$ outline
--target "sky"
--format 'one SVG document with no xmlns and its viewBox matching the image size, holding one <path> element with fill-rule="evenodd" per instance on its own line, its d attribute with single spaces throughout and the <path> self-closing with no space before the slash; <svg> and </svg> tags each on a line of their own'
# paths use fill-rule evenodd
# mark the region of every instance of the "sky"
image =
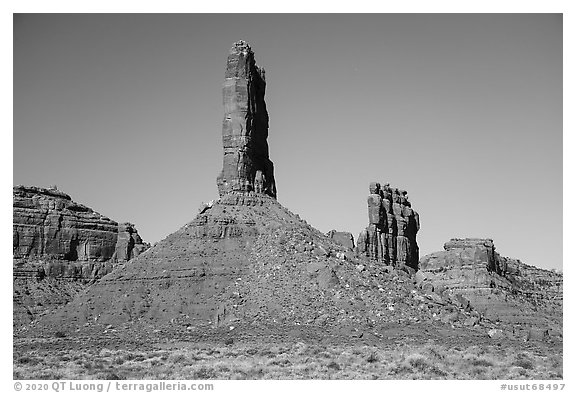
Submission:
<svg viewBox="0 0 576 393">
<path fill-rule="evenodd" d="M 252 46 L 257 64 L 266 68 L 270 158 L 274 163 L 279 202 L 323 232 L 333 229 L 352 232 L 355 238 L 368 223 L 366 198 L 371 180 L 407 190 L 412 206 L 420 215 L 421 229 L 417 237 L 421 255 L 441 250 L 445 242 L 455 237 L 485 237 L 493 239 L 498 253 L 539 267 L 562 269 L 563 181 L 562 80 L 563 15 L 559 14 L 40 14 L 14 15 L 13 48 L 13 185 L 56 186 L 79 202 L 118 222 L 132 221 L 145 241 L 155 243 L 193 219 L 201 202 L 217 198 L 216 177 L 222 168 L 222 90 L 227 54 L 234 41 L 244 39 Z"/>
</svg>

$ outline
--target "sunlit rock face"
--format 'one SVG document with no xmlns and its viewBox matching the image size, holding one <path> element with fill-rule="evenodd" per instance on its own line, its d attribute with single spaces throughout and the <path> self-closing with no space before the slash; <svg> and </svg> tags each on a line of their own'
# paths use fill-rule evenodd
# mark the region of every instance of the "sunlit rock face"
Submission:
<svg viewBox="0 0 576 393">
<path fill-rule="evenodd" d="M 264 98 L 266 86 L 264 69 L 256 66 L 253 53 L 249 45 L 243 41 L 237 41 L 231 49 L 227 61 L 223 91 L 224 115 L 222 135 L 224 152 L 222 173 L 217 177 L 217 183 L 220 196 L 232 191 L 239 192 L 254 192 L 276 197 L 276 189 L 273 164 L 269 157 L 269 152 L 267 140 L 269 119 Z"/>
<path fill-rule="evenodd" d="M 383 186 L 376 182 L 372 182 L 369 187 L 370 194 L 367 199 L 368 206 L 369 226 L 359 234 L 357 250 L 361 255 L 365 255 L 376 261 L 381 261 L 387 265 L 400 266 L 407 266 L 414 269 L 418 268 L 419 250 L 416 239 L 420 225 L 418 213 L 412 209 L 406 191 L 390 187 L 388 183 Z"/>
</svg>

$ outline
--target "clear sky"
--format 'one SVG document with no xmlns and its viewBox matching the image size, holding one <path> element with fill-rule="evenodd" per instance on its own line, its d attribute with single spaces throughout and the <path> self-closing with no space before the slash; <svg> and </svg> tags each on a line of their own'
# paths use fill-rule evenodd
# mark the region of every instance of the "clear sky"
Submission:
<svg viewBox="0 0 576 393">
<path fill-rule="evenodd" d="M 558 14 L 314 14 L 238 15 L 160 14 L 20 15 L 14 17 L 14 81 L 13 183 L 46 187 L 55 184 L 72 198 L 117 221 L 134 222 L 145 241 L 157 242 L 193 219 L 201 202 L 217 198 L 216 177 L 222 167 L 221 129 L 223 113 L 221 92 L 228 49 L 240 38 L 250 42 L 258 65 L 265 67 L 268 85 L 266 98 L 270 119 L 269 154 L 275 165 L 279 202 L 325 233 L 331 229 L 350 231 L 356 236 L 368 223 L 366 199 L 369 181 L 381 181 L 406 190 L 422 221 L 418 239 L 422 255 L 439 250 L 451 237 L 491 237 L 500 253 L 537 266 L 562 269 L 562 16 Z"/>
</svg>

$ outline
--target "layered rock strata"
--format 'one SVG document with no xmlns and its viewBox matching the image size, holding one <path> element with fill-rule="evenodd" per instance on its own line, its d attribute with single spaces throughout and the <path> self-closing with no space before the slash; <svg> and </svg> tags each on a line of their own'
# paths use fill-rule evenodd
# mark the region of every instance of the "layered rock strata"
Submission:
<svg viewBox="0 0 576 393">
<path fill-rule="evenodd" d="M 223 169 L 217 179 L 218 190 L 221 196 L 230 191 L 254 192 L 276 197 L 276 188 L 273 163 L 269 158 L 269 152 L 267 140 L 269 120 L 264 98 L 266 86 L 265 73 L 264 69 L 256 66 L 253 51 L 245 41 L 237 41 L 231 49 L 227 61 L 223 91 L 224 115 L 222 137 L 224 150 Z"/>
<path fill-rule="evenodd" d="M 418 269 L 419 250 L 416 239 L 417 232 L 420 228 L 419 216 L 417 212 L 412 209 L 406 191 L 390 187 L 388 183 L 383 186 L 376 182 L 372 182 L 369 188 L 370 194 L 367 199 L 368 205 L 369 226 L 359 234 L 357 249 L 359 254 L 367 256 L 373 260 L 382 262 L 387 265 L 398 266 L 408 266 L 414 269 Z"/>
<path fill-rule="evenodd" d="M 15 186 L 13 190 L 13 278 L 14 324 L 18 325 L 29 322 L 44 312 L 66 303 L 88 284 L 111 272 L 116 265 L 124 263 L 140 254 L 148 248 L 149 244 L 143 242 L 133 224 L 128 223 L 120 224 L 83 205 L 74 202 L 69 195 L 54 188 Z"/>
<path fill-rule="evenodd" d="M 143 242 L 133 224 L 127 223 L 119 224 L 87 207 L 73 201 L 69 195 L 55 189 L 20 186 L 14 186 L 13 191 L 13 256 L 15 260 L 50 260 L 51 264 L 56 261 L 83 262 L 90 264 L 124 262 L 143 252 L 149 245 Z M 90 278 L 94 278 L 93 274 L 100 275 L 93 268 L 86 272 Z M 49 270 L 45 275 L 51 275 Z"/>
<path fill-rule="evenodd" d="M 149 243 L 144 243 L 133 223 L 120 223 L 118 226 L 118 234 L 113 260 L 117 262 L 121 262 L 131 260 L 139 255 L 150 247 Z"/>
<path fill-rule="evenodd" d="M 507 333 L 526 338 L 531 331 L 550 332 L 562 332 L 562 320 L 563 280 L 561 274 L 527 265 L 515 259 L 503 257 L 498 254 L 491 239 L 466 238 L 467 239 L 453 239 L 444 244 L 444 251 L 434 253 L 424 256 L 420 261 L 416 279 L 419 287 L 426 292 L 440 296 L 447 295 L 461 295 L 470 306 L 483 314 L 485 318 L 507 325 Z"/>
</svg>

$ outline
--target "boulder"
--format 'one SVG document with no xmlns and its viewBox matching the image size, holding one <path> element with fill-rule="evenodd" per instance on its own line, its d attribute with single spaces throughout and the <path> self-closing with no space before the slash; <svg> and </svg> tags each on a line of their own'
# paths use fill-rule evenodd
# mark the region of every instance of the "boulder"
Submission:
<svg viewBox="0 0 576 393">
<path fill-rule="evenodd" d="M 487 333 L 490 338 L 495 339 L 501 339 L 506 337 L 503 330 L 501 329 L 489 329 Z"/>
</svg>

